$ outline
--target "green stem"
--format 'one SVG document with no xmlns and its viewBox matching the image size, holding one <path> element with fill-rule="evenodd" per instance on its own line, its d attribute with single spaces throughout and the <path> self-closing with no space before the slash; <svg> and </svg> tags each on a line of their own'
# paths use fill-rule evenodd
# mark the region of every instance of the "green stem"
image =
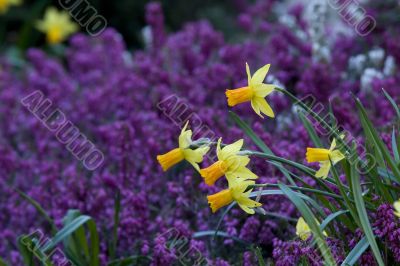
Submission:
<svg viewBox="0 0 400 266">
<path fill-rule="evenodd" d="M 323 127 L 329 130 L 335 137 L 339 143 L 345 147 L 346 151 L 350 151 L 350 148 L 346 143 L 341 137 L 339 133 L 335 130 L 325 121 L 316 113 L 309 107 L 299 99 L 287 90 L 277 87 L 274 89 L 285 94 L 306 111 L 312 115 Z"/>
<path fill-rule="evenodd" d="M 290 188 L 296 191 L 309 192 L 322 195 L 331 197 L 337 199 L 343 200 L 343 198 L 341 196 L 327 192 L 315 189 L 301 187 L 293 186 L 287 186 Z M 279 188 L 279 185 L 277 184 L 270 184 L 266 183 L 268 184 L 256 184 L 249 186 L 254 188 L 259 187 L 268 188 L 266 187 L 275 188 Z"/>
</svg>

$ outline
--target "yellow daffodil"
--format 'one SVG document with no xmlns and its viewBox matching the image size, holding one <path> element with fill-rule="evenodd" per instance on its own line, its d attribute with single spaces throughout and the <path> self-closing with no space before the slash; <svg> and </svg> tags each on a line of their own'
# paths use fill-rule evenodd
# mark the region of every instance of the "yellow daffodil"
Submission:
<svg viewBox="0 0 400 266">
<path fill-rule="evenodd" d="M 186 130 L 188 125 L 188 121 L 182 130 L 178 140 L 179 144 L 179 147 L 174 149 L 167 153 L 162 155 L 158 155 L 157 159 L 165 172 L 171 167 L 176 164 L 184 160 L 188 161 L 198 172 L 200 169 L 198 163 L 202 162 L 204 155 L 208 152 L 209 148 L 208 146 L 202 146 L 196 149 L 190 149 L 190 145 L 192 144 L 191 136 L 192 138 L 192 130 Z"/>
<path fill-rule="evenodd" d="M 256 179 L 257 175 L 250 171 L 246 166 L 250 161 L 249 156 L 239 155 L 238 154 L 243 145 L 243 139 L 239 140 L 232 144 L 228 145 L 221 149 L 221 137 L 217 144 L 217 153 L 218 161 L 206 168 L 200 170 L 200 173 L 204 180 L 207 185 L 212 185 L 220 178 L 226 174 L 227 179 L 241 178 L 246 179 Z"/>
<path fill-rule="evenodd" d="M 312 232 L 308 225 L 303 218 L 304 217 L 300 217 L 296 225 L 296 234 L 301 240 L 305 241 L 310 237 Z M 323 234 L 326 236 L 327 236 L 327 234 L 324 230 Z M 317 220 L 317 224 L 319 225 L 319 223 Z"/>
<path fill-rule="evenodd" d="M 213 213 L 214 213 L 219 209 L 229 204 L 234 201 L 236 201 L 242 210 L 249 214 L 254 214 L 255 212 L 253 208 L 260 207 L 262 204 L 256 201 L 250 199 L 249 196 L 253 189 L 247 190 L 248 186 L 254 185 L 255 181 L 246 180 L 239 178 L 236 178 L 228 180 L 229 188 L 221 191 L 215 194 L 207 196 L 208 202 L 210 206 Z"/>
<path fill-rule="evenodd" d="M 331 167 L 331 160 L 334 165 L 345 158 L 345 157 L 339 150 L 335 150 L 336 146 L 336 142 L 335 138 L 332 142 L 330 149 L 314 148 L 307 148 L 306 158 L 308 162 L 308 163 L 319 162 L 320 162 L 320 168 L 315 175 L 316 177 L 325 179 L 328 175 Z"/>
<path fill-rule="evenodd" d="M 22 4 L 22 0 L 0 0 L 0 14 L 5 14 L 11 6 L 15 6 L 20 5 Z"/>
<path fill-rule="evenodd" d="M 272 109 L 265 99 L 265 97 L 274 91 L 275 85 L 271 84 L 264 84 L 263 82 L 267 74 L 270 67 L 270 63 L 257 70 L 253 76 L 251 76 L 249 67 L 246 62 L 246 70 L 248 78 L 248 86 L 232 90 L 226 90 L 226 96 L 228 101 L 228 105 L 232 107 L 238 104 L 251 101 L 251 105 L 254 110 L 259 116 L 263 118 L 263 116 L 261 113 L 273 118 L 275 116 Z"/>
<path fill-rule="evenodd" d="M 59 43 L 63 41 L 70 35 L 78 30 L 78 26 L 70 20 L 70 16 L 68 12 L 62 11 L 58 12 L 56 8 L 50 7 L 45 11 L 44 19 L 36 23 L 36 28 L 40 31 L 46 34 L 47 41 L 51 44 L 55 44 Z"/>
<path fill-rule="evenodd" d="M 394 214 L 398 217 L 400 217 L 400 201 L 395 201 L 393 204 L 394 210 L 395 208 Z"/>
</svg>

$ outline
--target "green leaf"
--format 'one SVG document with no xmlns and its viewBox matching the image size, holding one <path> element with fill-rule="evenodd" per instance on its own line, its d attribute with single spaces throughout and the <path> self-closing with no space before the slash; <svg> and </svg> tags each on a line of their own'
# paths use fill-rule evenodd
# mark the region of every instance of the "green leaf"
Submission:
<svg viewBox="0 0 400 266">
<path fill-rule="evenodd" d="M 364 236 L 351 251 L 347 256 L 343 262 L 342 262 L 341 266 L 351 266 L 355 264 L 363 253 L 364 253 L 369 246 L 369 243 L 366 237 Z"/>
<path fill-rule="evenodd" d="M 231 235 L 225 232 L 219 231 L 217 232 L 213 230 L 209 230 L 207 231 L 203 231 L 197 232 L 192 235 L 193 238 L 199 238 L 207 236 L 217 236 L 225 238 L 230 238 L 235 241 L 242 244 L 248 245 L 250 244 L 246 241 L 237 237 Z"/>
<path fill-rule="evenodd" d="M 349 212 L 349 210 L 341 210 L 334 213 L 332 213 L 326 217 L 323 221 L 320 226 L 321 231 L 324 231 L 328 224 L 334 220 L 339 216 L 341 215 Z"/>
<path fill-rule="evenodd" d="M 8 265 L 4 259 L 0 258 L 0 266 L 8 266 Z"/>
<path fill-rule="evenodd" d="M 300 120 L 301 120 L 311 139 L 315 146 L 315 147 L 320 148 L 324 147 L 323 146 L 323 145 L 315 130 L 313 126 L 309 120 L 304 114 L 304 112 L 300 111 L 299 114 Z"/>
<path fill-rule="evenodd" d="M 33 252 L 29 249 L 27 245 L 33 246 L 32 240 L 26 237 L 28 236 L 25 235 L 20 235 L 22 236 L 18 237 L 17 244 L 19 252 L 23 259 L 25 265 L 28 266 L 33 266 L 34 260 L 34 256 Z M 21 239 L 26 239 L 26 241 L 22 242 Z"/>
<path fill-rule="evenodd" d="M 379 151 L 379 155 L 383 157 L 388 164 L 392 171 L 394 176 L 395 176 L 397 183 L 400 183 L 400 171 L 393 159 L 390 155 L 389 151 L 380 137 L 373 126 L 360 100 L 356 98 L 356 103 L 360 116 L 360 117 L 363 127 L 367 134 L 366 133 L 369 142 L 370 141 L 375 144 Z"/>
<path fill-rule="evenodd" d="M 114 259 L 115 257 L 117 247 L 118 239 L 118 231 L 120 216 L 119 218 L 121 206 L 121 197 L 120 190 L 118 189 L 115 197 L 114 204 L 114 220 L 113 231 L 112 240 L 110 248 L 110 259 Z"/>
<path fill-rule="evenodd" d="M 229 111 L 229 114 L 232 119 L 256 145 L 258 147 L 266 154 L 274 155 L 274 154 L 271 150 L 255 133 L 247 124 L 242 121 L 238 115 L 231 111 Z M 278 163 L 276 165 L 278 168 L 287 179 L 292 185 L 297 185 L 291 177 L 289 172 L 282 164 Z"/>
<path fill-rule="evenodd" d="M 70 244 L 69 239 L 72 235 L 81 229 L 80 227 L 86 224 L 89 231 L 90 239 L 90 253 L 89 258 L 90 256 L 89 266 L 99 266 L 99 239 L 96 225 L 91 217 L 85 215 L 81 215 L 70 222 L 63 227 L 41 250 L 44 252 L 51 250 L 57 246 L 60 242 L 66 241 L 67 245 Z M 80 247 L 87 245 L 87 241 L 86 238 L 82 239 L 82 237 L 75 238 L 78 242 Z M 70 215 L 74 214 L 74 211 L 72 211 Z"/>
<path fill-rule="evenodd" d="M 394 156 L 395 159 L 398 164 L 400 162 L 400 158 L 398 146 L 396 138 L 396 135 L 395 128 L 393 128 L 392 137 L 392 148 Z"/>
<path fill-rule="evenodd" d="M 262 255 L 262 251 L 261 251 L 260 247 L 255 247 L 254 249 L 253 247 L 253 252 L 254 252 L 256 256 L 258 261 L 258 265 L 261 266 L 265 266 L 267 265 L 264 260 Z"/>
<path fill-rule="evenodd" d="M 382 88 L 383 91 L 387 99 L 389 100 L 397 115 L 397 118 L 400 122 L 400 110 L 394 99 L 387 93 L 385 89 Z"/>
<path fill-rule="evenodd" d="M 370 245 L 375 258 L 380 266 L 384 266 L 384 263 L 372 229 L 365 206 L 364 200 L 362 194 L 361 186 L 360 181 L 360 177 L 354 166 L 351 166 L 351 177 L 355 203 L 362 229 Z"/>
<path fill-rule="evenodd" d="M 327 265 L 337 265 L 333 257 L 330 249 L 325 240 L 322 229 L 321 230 L 316 218 L 309 207 L 305 203 L 298 194 L 291 190 L 290 188 L 283 184 L 279 184 L 282 191 L 292 202 L 296 206 L 298 210 L 313 233 L 313 237 L 315 238 L 318 247 Z"/>
<path fill-rule="evenodd" d="M 39 213 L 46 221 L 48 221 L 51 226 L 52 230 L 53 233 L 57 232 L 57 229 L 54 222 L 47 213 L 41 206 L 38 202 L 23 192 L 17 188 L 15 188 L 16 192 L 24 199 L 30 203 Z"/>
</svg>

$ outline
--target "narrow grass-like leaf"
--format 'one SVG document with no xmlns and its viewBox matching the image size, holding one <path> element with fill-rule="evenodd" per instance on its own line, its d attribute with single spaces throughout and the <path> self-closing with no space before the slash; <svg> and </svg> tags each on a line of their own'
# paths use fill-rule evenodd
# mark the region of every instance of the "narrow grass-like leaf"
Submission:
<svg viewBox="0 0 400 266">
<path fill-rule="evenodd" d="M 397 148 L 399 147 L 397 143 L 396 137 L 396 133 L 395 128 L 393 128 L 392 137 L 392 148 L 394 156 L 395 159 L 398 164 L 400 161 L 399 149 Z"/>
<path fill-rule="evenodd" d="M 363 253 L 364 253 L 369 246 L 369 243 L 366 237 L 364 236 L 350 252 L 342 263 L 341 266 L 351 266 L 355 264 Z"/>
<path fill-rule="evenodd" d="M 379 150 L 381 154 L 388 164 L 392 171 L 398 183 L 400 183 L 400 171 L 395 162 L 391 157 L 389 152 L 387 148 L 377 132 L 376 131 L 371 122 L 360 100 L 356 98 L 356 102 L 357 108 L 359 112 L 361 121 L 365 131 L 367 131 L 371 134 L 372 138 L 368 141 L 372 141 L 376 146 Z"/>
<path fill-rule="evenodd" d="M 116 248 L 117 250 L 118 236 L 118 230 L 120 217 L 121 201 L 121 197 L 120 190 L 117 190 L 117 193 L 115 197 L 114 210 L 114 222 L 113 229 L 112 240 L 110 248 L 110 258 L 113 259 L 115 258 Z"/>
<path fill-rule="evenodd" d="M 249 243 L 246 241 L 237 237 L 231 235 L 225 232 L 219 231 L 217 232 L 213 230 L 209 230 L 207 231 L 203 231 L 197 232 L 192 235 L 193 238 L 199 238 L 207 236 L 217 236 L 225 238 L 230 238 L 235 241 L 242 244 L 248 245 Z"/>
<path fill-rule="evenodd" d="M 41 215 L 46 221 L 48 221 L 51 226 L 52 233 L 58 232 L 57 231 L 57 227 L 56 227 L 54 222 L 47 213 L 36 200 L 35 200 L 28 195 L 17 188 L 15 188 L 15 190 L 20 196 L 31 204 Z"/>
<path fill-rule="evenodd" d="M 33 266 L 34 260 L 34 255 L 33 253 L 28 246 L 33 247 L 33 244 L 31 240 L 25 235 L 21 235 L 23 236 L 18 237 L 17 244 L 19 252 L 23 259 L 25 265 L 28 266 Z M 24 242 L 22 242 L 22 239 L 24 239 Z"/>
<path fill-rule="evenodd" d="M 64 247 L 70 259 L 74 261 L 77 265 L 85 265 L 89 263 L 89 250 L 84 228 L 82 227 L 77 228 L 75 232 L 70 235 L 63 240 Z M 63 219 L 63 223 L 64 227 L 66 226 L 80 216 L 82 214 L 77 210 L 69 210 L 66 215 Z"/>
<path fill-rule="evenodd" d="M 348 227 L 354 230 L 356 227 L 356 225 L 360 226 L 360 222 L 359 221 L 358 216 L 354 207 L 354 205 L 351 201 L 350 197 L 345 190 L 341 181 L 339 177 L 339 173 L 335 167 L 331 167 L 331 172 L 333 176 L 336 181 L 336 183 L 341 195 L 343 198 L 345 202 L 346 207 L 349 211 L 355 222 L 356 224 L 354 224 L 351 220 L 343 221 Z"/>
<path fill-rule="evenodd" d="M 261 151 L 267 154 L 274 155 L 274 154 L 271 150 L 255 133 L 247 124 L 242 121 L 238 115 L 231 111 L 229 111 L 229 114 L 232 119 L 244 132 L 256 145 Z M 291 177 L 289 172 L 282 164 L 278 163 L 276 165 L 278 168 L 287 179 L 292 185 L 297 185 Z"/>
<path fill-rule="evenodd" d="M 282 191 L 291 201 L 297 208 L 300 213 L 311 230 L 316 241 L 319 249 L 327 265 L 337 265 L 333 257 L 330 249 L 325 240 L 323 233 L 321 230 L 316 218 L 309 207 L 305 203 L 297 194 L 284 184 L 280 184 L 280 188 Z"/>
<path fill-rule="evenodd" d="M 316 148 L 322 148 L 323 146 L 322 142 L 318 136 L 313 126 L 309 120 L 304 114 L 304 112 L 300 111 L 299 113 L 299 117 L 303 124 L 310 138 L 314 144 Z"/>
<path fill-rule="evenodd" d="M 255 191 L 251 193 L 250 192 L 250 197 L 264 196 L 279 195 L 285 195 L 285 193 L 281 190 L 263 190 L 259 191 Z M 314 200 L 310 197 L 301 193 L 295 192 L 294 192 L 297 196 L 297 197 L 302 199 L 310 203 L 319 213 L 319 214 L 324 215 L 324 212 L 320 205 Z M 235 203 L 236 202 L 232 203 L 235 204 Z"/>
<path fill-rule="evenodd" d="M 386 97 L 389 101 L 394 109 L 397 115 L 397 118 L 400 122 L 400 110 L 394 99 L 388 94 L 384 88 L 382 88 L 383 91 Z"/>
<path fill-rule="evenodd" d="M 350 212 L 347 210 L 341 210 L 334 213 L 332 213 L 325 218 L 322 222 L 320 226 L 321 231 L 325 231 L 324 230 L 328 225 L 328 224 L 334 220 L 339 216 L 341 215 Z"/>
<path fill-rule="evenodd" d="M 253 252 L 254 252 L 256 256 L 258 261 L 258 265 L 260 266 L 264 266 L 268 265 L 266 264 L 262 255 L 262 252 L 260 247 L 255 247 L 254 249 L 253 247 Z"/>
<path fill-rule="evenodd" d="M 381 254 L 372 229 L 365 206 L 360 183 L 360 177 L 354 166 L 351 167 L 351 172 L 352 184 L 355 202 L 356 208 L 360 221 L 362 229 L 370 245 L 375 258 L 378 263 L 378 265 L 383 266 L 384 264 Z"/>
</svg>

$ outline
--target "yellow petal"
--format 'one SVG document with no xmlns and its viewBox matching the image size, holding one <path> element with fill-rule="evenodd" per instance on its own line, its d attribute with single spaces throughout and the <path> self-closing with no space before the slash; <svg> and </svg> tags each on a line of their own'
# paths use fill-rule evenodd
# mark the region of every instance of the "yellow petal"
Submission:
<svg viewBox="0 0 400 266">
<path fill-rule="evenodd" d="M 264 66 L 256 71 L 251 80 L 251 83 L 253 86 L 259 84 L 263 82 L 269 70 L 270 66 L 270 64 L 268 64 Z"/>
<path fill-rule="evenodd" d="M 265 118 L 261 115 L 260 110 L 260 108 L 256 101 L 255 102 L 255 98 L 251 100 L 251 105 L 253 109 L 256 113 L 258 115 L 262 118 Z"/>
<path fill-rule="evenodd" d="M 330 153 L 331 162 L 332 161 L 334 165 L 345 158 L 345 157 L 339 150 L 335 150 Z"/>
<path fill-rule="evenodd" d="M 225 160 L 232 156 L 236 155 L 239 152 L 243 145 L 243 139 L 241 139 L 229 145 L 228 145 L 223 148 L 222 149 L 219 154 L 220 157 L 218 158 L 221 160 Z"/>
<path fill-rule="evenodd" d="M 300 239 L 304 241 L 308 239 L 310 237 L 311 233 L 311 231 L 308 225 L 303 218 L 304 217 L 300 217 L 296 225 L 296 235 L 300 237 Z"/>
<path fill-rule="evenodd" d="M 271 107 L 264 98 L 256 97 L 254 99 L 255 102 L 258 106 L 261 112 L 262 113 L 272 118 L 276 117 L 275 116 L 273 111 Z"/>
<path fill-rule="evenodd" d="M 191 130 L 186 130 L 189 121 L 185 124 L 184 128 L 181 131 L 178 142 L 179 142 L 179 146 L 181 149 L 185 149 L 190 146 L 192 141 L 191 142 L 192 132 Z"/>
<path fill-rule="evenodd" d="M 203 161 L 203 159 L 204 155 L 208 152 L 209 148 L 210 147 L 205 146 L 204 147 L 200 147 L 194 150 L 190 149 L 184 149 L 183 151 L 185 159 L 191 164 L 192 164 L 194 168 L 198 171 L 200 170 L 198 164 L 199 163 Z"/>
<path fill-rule="evenodd" d="M 257 179 L 258 177 L 257 175 L 252 172 L 252 171 L 245 167 L 239 167 L 233 170 L 228 172 L 231 176 L 234 176 L 239 178 L 248 179 Z"/>
<path fill-rule="evenodd" d="M 318 178 L 323 178 L 323 179 L 327 178 L 328 175 L 331 167 L 331 165 L 330 161 L 320 162 L 320 168 L 317 172 L 315 176 Z"/>
<path fill-rule="evenodd" d="M 251 75 L 249 66 L 247 62 L 246 63 L 246 71 L 248 79 L 248 86 L 250 86 L 251 82 Z"/>
<path fill-rule="evenodd" d="M 276 86 L 272 84 L 257 84 L 259 85 L 254 85 L 253 88 L 254 95 L 255 97 L 259 97 L 263 98 L 267 96 L 274 91 Z"/>
</svg>

